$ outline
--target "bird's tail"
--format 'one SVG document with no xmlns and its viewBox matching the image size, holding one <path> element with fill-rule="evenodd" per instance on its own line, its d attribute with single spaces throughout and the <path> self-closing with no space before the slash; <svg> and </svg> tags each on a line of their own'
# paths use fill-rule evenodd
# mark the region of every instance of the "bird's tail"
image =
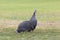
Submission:
<svg viewBox="0 0 60 40">
<path fill-rule="evenodd" d="M 17 30 L 16 33 L 21 33 L 23 31 L 21 30 Z"/>
</svg>

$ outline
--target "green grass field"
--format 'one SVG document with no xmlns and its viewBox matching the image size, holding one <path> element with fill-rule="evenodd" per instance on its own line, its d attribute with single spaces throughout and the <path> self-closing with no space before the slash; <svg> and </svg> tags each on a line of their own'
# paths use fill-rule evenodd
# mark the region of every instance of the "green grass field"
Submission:
<svg viewBox="0 0 60 40">
<path fill-rule="evenodd" d="M 60 40 L 60 32 L 56 32 L 58 31 L 56 29 L 52 29 L 44 30 L 44 31 L 40 29 L 36 29 L 35 31 L 31 32 L 26 32 L 22 33 L 24 32 L 20 33 L 16 33 L 15 29 L 16 31 L 16 28 L 12 27 L 14 28 L 10 27 L 12 28 L 5 28 L 2 30 L 0 30 L 1 31 L 0 34 L 0 40 Z"/>
<path fill-rule="evenodd" d="M 0 0 L 0 40 L 60 40 L 60 26 L 59 28 L 60 24 L 60 0 Z M 39 24 L 38 27 L 32 32 L 26 32 L 22 33 L 24 32 L 20 33 L 16 33 L 17 26 L 19 21 L 25 20 L 29 20 L 33 13 L 35 9 L 37 10 L 37 14 L 36 15 L 38 22 L 42 21 L 40 22 L 44 21 L 42 22 L 51 22 L 51 20 L 53 24 L 56 20 L 57 21 L 58 21 L 56 25 L 54 24 L 52 25 L 51 23 L 50 26 L 49 26 L 45 28 L 45 25 L 44 27 L 42 26 L 44 28 L 40 28 Z M 58 28 L 53 28 L 56 26 Z M 13 21 L 16 20 L 18 21 Z M 15 24 L 16 22 L 16 26 Z M 6 21 L 7 20 L 9 21 Z M 11 20 L 11 21 L 10 22 L 10 20 Z M 11 23 L 12 23 L 12 24 L 11 25 Z M 10 28 L 10 26 L 11 26 L 11 27 Z"/>
<path fill-rule="evenodd" d="M 11 19 L 16 20 L 25 20 L 30 18 L 32 14 L 35 9 L 37 10 L 37 19 L 40 20 L 46 21 L 47 20 L 54 20 L 52 21 L 56 20 L 60 20 L 59 16 L 60 18 L 60 0 L 0 0 L 0 19 L 6 19 L 13 20 Z M 25 15 L 22 15 L 23 14 Z M 26 15 L 27 15 L 27 16 L 26 17 Z"/>
</svg>

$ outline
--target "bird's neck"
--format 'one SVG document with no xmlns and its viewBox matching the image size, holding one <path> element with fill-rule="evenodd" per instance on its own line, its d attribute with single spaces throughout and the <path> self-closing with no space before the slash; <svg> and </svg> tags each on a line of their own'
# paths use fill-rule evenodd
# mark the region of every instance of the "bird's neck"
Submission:
<svg viewBox="0 0 60 40">
<path fill-rule="evenodd" d="M 36 19 L 36 10 L 35 10 L 31 18 L 30 17 L 30 21 L 35 21 Z"/>
<path fill-rule="evenodd" d="M 31 21 L 35 20 L 37 18 L 33 15 L 30 20 Z"/>
</svg>

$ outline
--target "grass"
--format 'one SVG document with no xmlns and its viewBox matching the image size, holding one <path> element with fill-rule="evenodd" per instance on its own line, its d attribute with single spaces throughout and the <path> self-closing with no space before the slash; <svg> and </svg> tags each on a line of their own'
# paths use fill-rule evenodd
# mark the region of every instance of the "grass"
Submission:
<svg viewBox="0 0 60 40">
<path fill-rule="evenodd" d="M 48 25 L 48 27 L 45 27 L 47 25 L 43 26 L 44 24 L 40 25 L 40 26 L 38 25 L 34 31 L 31 32 L 22 32 L 22 33 L 16 33 L 16 29 L 17 29 L 18 23 L 20 22 L 16 20 L 14 20 L 12 21 L 12 20 L 3 20 L 4 21 L 0 20 L 0 40 L 60 40 L 60 28 L 59 25 L 56 25 L 56 26 L 55 25 Z M 57 26 L 57 28 L 55 28 Z M 55 27 L 54 27 L 55 26 Z"/>
<path fill-rule="evenodd" d="M 51 20 L 54 21 L 54 20 L 60 20 L 59 16 L 60 17 L 60 12 L 59 11 L 60 11 L 60 0 L 0 0 L 0 19 L 3 19 L 4 20 L 4 19 L 7 19 L 7 20 L 26 20 L 27 19 L 28 20 L 31 16 L 34 10 L 37 9 L 37 19 L 42 21 L 43 20 L 43 21 Z M 22 14 L 24 14 L 23 16 Z M 54 14 L 56 14 L 54 15 Z M 26 16 L 26 15 L 28 15 Z M 45 15 L 45 17 L 44 16 Z M 52 15 L 53 14 L 53 15 Z M 57 14 L 58 14 L 58 15 Z M 54 16 L 54 17 L 53 17 Z"/>
<path fill-rule="evenodd" d="M 16 33 L 16 28 L 18 27 L 16 26 L 19 23 L 14 21 L 14 20 L 18 20 L 21 21 L 21 20 L 29 20 L 33 13 L 34 10 L 37 9 L 37 19 L 40 22 L 40 21 L 42 22 L 43 21 L 43 22 L 46 21 L 47 22 L 48 21 L 49 22 L 49 21 L 52 21 L 53 24 L 55 21 L 58 21 L 58 22 L 60 21 L 60 0 L 0 0 L 0 40 L 60 40 L 60 29 L 59 26 L 60 24 L 56 25 L 57 26 L 57 28 L 54 27 L 55 26 L 55 24 L 51 25 L 45 28 L 45 25 L 44 28 L 42 27 L 42 28 L 39 28 L 42 25 L 38 26 L 38 28 L 35 29 L 33 32 L 24 32 L 24 33 L 22 32 L 22 33 Z M 13 20 L 13 22 L 9 20 Z M 6 21 L 7 19 L 8 21 Z M 11 23 L 13 24 L 11 25 Z M 16 25 L 14 25 L 16 23 Z M 11 28 L 10 26 L 12 26 Z M 3 21 L 3 20 L 5 20 Z M 2 20 L 2 21 L 1 20 Z M 42 24 L 43 25 L 43 24 Z M 13 25 L 14 25 L 14 26 Z"/>
<path fill-rule="evenodd" d="M 16 33 L 15 29 L 16 31 L 16 28 L 12 27 L 14 28 L 11 27 L 9 28 L 4 28 L 1 30 L 0 31 L 1 31 L 0 34 L 0 40 L 60 40 L 60 32 L 56 32 L 58 31 L 55 29 L 49 29 L 44 31 L 41 29 L 36 29 L 32 32 L 28 32 Z"/>
</svg>

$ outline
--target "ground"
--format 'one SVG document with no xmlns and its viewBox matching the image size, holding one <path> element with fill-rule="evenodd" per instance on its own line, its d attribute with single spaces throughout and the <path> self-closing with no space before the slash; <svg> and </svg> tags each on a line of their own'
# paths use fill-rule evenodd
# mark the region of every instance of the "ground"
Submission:
<svg viewBox="0 0 60 40">
<path fill-rule="evenodd" d="M 60 40 L 60 0 L 0 0 L 0 40 Z M 31 32 L 28 32 L 16 33 L 16 30 L 18 26 L 18 24 L 25 20 L 29 20 L 31 17 L 35 9 L 37 10 L 36 16 L 38 21 L 38 22 L 37 26 L 35 30 Z"/>
<path fill-rule="evenodd" d="M 22 33 L 16 33 L 16 29 L 17 29 L 19 23 L 21 23 L 21 21 L 18 20 L 0 20 L 0 40 L 60 40 L 60 28 L 59 25 L 57 25 L 55 26 L 55 24 L 57 24 L 57 23 L 51 23 L 51 22 L 48 22 L 48 23 L 47 22 L 38 22 L 38 25 L 35 30 L 31 32 L 22 32 Z M 58 27 L 55 27 L 58 26 Z M 59 23 L 59 22 L 58 22 Z"/>
</svg>

